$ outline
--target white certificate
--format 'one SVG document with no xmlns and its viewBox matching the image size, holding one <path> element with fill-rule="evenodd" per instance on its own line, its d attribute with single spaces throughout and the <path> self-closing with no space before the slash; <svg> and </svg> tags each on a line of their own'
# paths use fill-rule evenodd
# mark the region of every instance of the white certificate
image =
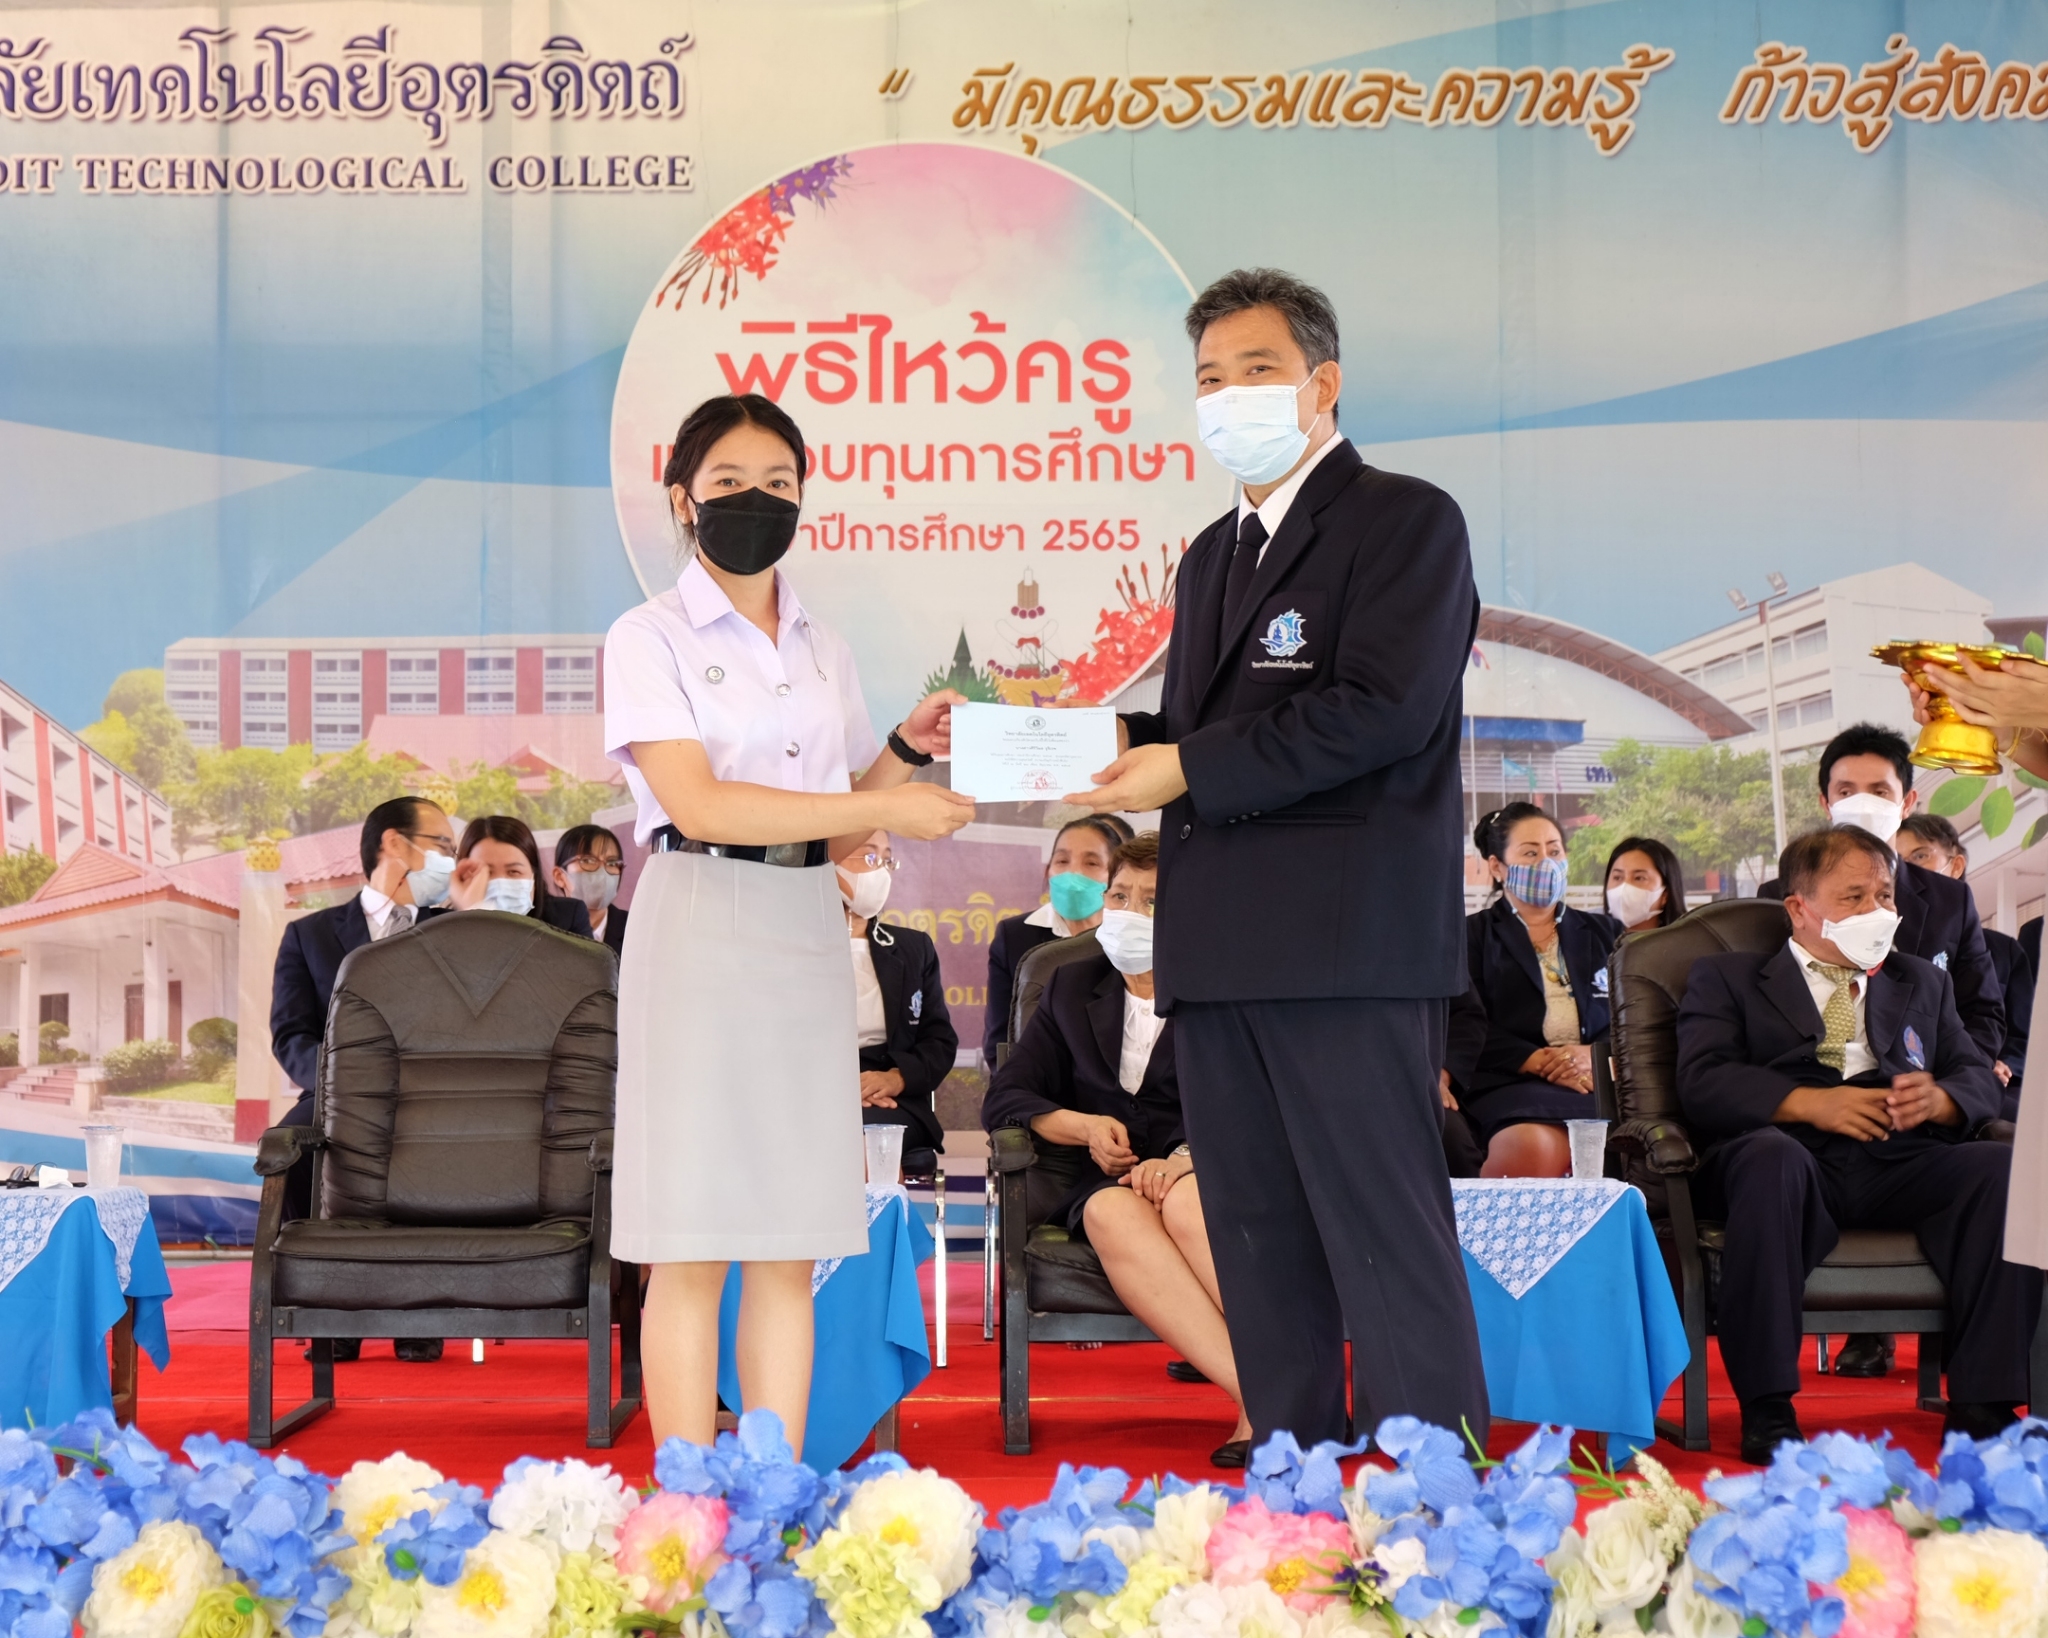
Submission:
<svg viewBox="0 0 2048 1638">
<path fill-rule="evenodd" d="M 984 802 L 1048 800 L 1091 789 L 1091 776 L 1108 766 L 1118 755 L 1114 710 L 1102 707 L 1058 709 L 965 703 L 952 708 L 951 789 Z"/>
</svg>

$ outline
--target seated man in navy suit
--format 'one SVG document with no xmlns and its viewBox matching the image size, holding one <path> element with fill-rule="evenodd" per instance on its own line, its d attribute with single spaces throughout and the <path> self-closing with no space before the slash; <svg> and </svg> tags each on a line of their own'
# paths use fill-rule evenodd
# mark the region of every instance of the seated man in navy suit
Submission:
<svg viewBox="0 0 2048 1638">
<path fill-rule="evenodd" d="M 1947 1428 L 1984 1436 L 2009 1424 L 2028 1392 L 2028 1351 L 2042 1300 L 2041 1273 L 2004 1262 L 2002 1252 L 2010 1147 L 1968 1140 L 2000 1110 L 2000 1089 L 1986 1056 L 1962 1025 L 1948 972 L 1894 950 L 1893 853 L 1867 831 L 1849 825 L 1795 838 L 1779 863 L 1792 940 L 1766 955 L 1730 951 L 1694 963 L 1677 1022 L 1677 1090 L 1687 1119 L 1707 1146 L 1700 1176 L 1701 1211 L 1727 1223 L 1717 1316 L 1723 1361 L 1742 1408 L 1742 1458 L 1765 1463 L 1781 1439 L 1801 1437 L 1791 1401 L 1799 1386 L 1802 1292 L 1806 1275 L 1834 1249 L 1842 1228 L 1914 1231 L 1949 1296 Z"/>
<path fill-rule="evenodd" d="M 345 903 L 310 913 L 290 923 L 283 934 L 274 970 L 270 1024 L 273 1054 L 301 1094 L 280 1125 L 312 1125 L 318 1060 L 337 972 L 348 952 L 412 927 L 419 911 L 446 900 L 458 850 L 449 818 L 435 803 L 408 795 L 379 804 L 364 820 L 359 850 L 367 885 Z M 286 1179 L 285 1219 L 311 1215 L 311 1156 L 294 1164 Z M 439 1358 L 443 1347 L 439 1339 L 398 1339 L 398 1358 L 424 1361 Z M 335 1358 L 355 1358 L 360 1345 L 337 1340 Z"/>
<path fill-rule="evenodd" d="M 1184 1133 L 1174 1047 L 1174 1021 L 1154 1012 L 1151 935 L 1158 880 L 1158 833 L 1147 831 L 1120 845 L 1112 856 L 1103 921 L 1094 932 L 1103 953 L 1056 968 L 1029 1024 L 992 1080 L 981 1111 L 985 1130 L 1026 1126 L 1037 1138 L 1037 1162 L 1025 1175 L 1031 1224 L 1048 1222 L 1087 1238 L 1120 1301 L 1205 1376 L 1243 1403 L 1194 1170 Z M 1236 1429 L 1212 1457 L 1218 1466 L 1244 1467 L 1252 1430 L 1241 1410 Z"/>
</svg>

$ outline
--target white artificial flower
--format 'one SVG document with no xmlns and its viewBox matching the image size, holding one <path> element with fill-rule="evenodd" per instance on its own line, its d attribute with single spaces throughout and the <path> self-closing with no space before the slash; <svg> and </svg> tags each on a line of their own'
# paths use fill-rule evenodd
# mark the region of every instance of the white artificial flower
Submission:
<svg viewBox="0 0 2048 1638">
<path fill-rule="evenodd" d="M 1583 1562 L 1594 1613 L 1603 1625 L 1633 1624 L 1634 1612 L 1650 1602 L 1663 1588 L 1670 1568 L 1648 1508 L 1639 1500 L 1629 1497 L 1595 1510 L 1588 1516 L 1583 1540 Z"/>
<path fill-rule="evenodd" d="M 1394 1542 L 1380 1542 L 1371 1550 L 1370 1561 L 1381 1573 L 1381 1590 L 1389 1600 L 1410 1579 L 1427 1569 L 1427 1545 L 1423 1538 L 1413 1536 Z"/>
<path fill-rule="evenodd" d="M 1042 1607 L 1029 1597 L 1019 1597 L 1006 1604 L 980 1603 L 975 1608 L 971 1630 L 986 1638 L 1061 1638 L 1061 1628 L 1051 1620 L 1034 1619 L 1030 1611 Z"/>
<path fill-rule="evenodd" d="M 510 1534 L 538 1541 L 555 1552 L 615 1551 L 618 1527 L 638 1503 L 638 1496 L 608 1467 L 572 1460 L 513 1464 L 489 1505 L 490 1524 Z"/>
<path fill-rule="evenodd" d="M 942 1600 L 958 1592 L 970 1579 L 983 1515 L 981 1507 L 957 1484 L 928 1469 L 886 1473 L 857 1486 L 836 1524 L 846 1534 L 862 1534 L 907 1546 L 939 1582 Z"/>
<path fill-rule="evenodd" d="M 343 1529 L 360 1546 L 368 1546 L 392 1523 L 423 1508 L 437 1514 L 446 1503 L 424 1493 L 443 1482 L 444 1476 L 429 1465 L 399 1452 L 378 1462 L 357 1462 L 335 1485 L 331 1504 L 343 1513 Z"/>
<path fill-rule="evenodd" d="M 1354 1556 L 1361 1559 L 1369 1556 L 1380 1537 L 1392 1521 L 1373 1512 L 1366 1498 L 1366 1476 L 1382 1470 L 1368 1462 L 1360 1470 L 1356 1483 L 1344 1492 L 1342 1498 L 1346 1517 L 1350 1527 Z"/>
<path fill-rule="evenodd" d="M 1586 1564 L 1583 1539 L 1577 1529 L 1568 1527 L 1563 1533 L 1557 1546 L 1542 1562 L 1554 1585 L 1554 1590 L 1545 1638 L 1587 1638 L 1597 1623 L 1591 1575 Z"/>
<path fill-rule="evenodd" d="M 1741 1622 L 1734 1611 L 1709 1595 L 1692 1561 L 1686 1558 L 1680 1560 L 1671 1577 L 1667 1600 L 1658 1617 L 1658 1628 L 1677 1638 L 1737 1638 Z"/>
<path fill-rule="evenodd" d="M 1154 1606 L 1153 1619 L 1160 1638 L 1303 1638 L 1303 1620 L 1261 1579 L 1227 1587 L 1208 1582 L 1186 1584 L 1172 1589 Z"/>
<path fill-rule="evenodd" d="M 1099 1541 L 1106 1544 L 1126 1569 L 1138 1561 L 1146 1550 L 1145 1537 L 1148 1533 L 1130 1524 L 1094 1525 L 1083 1532 L 1080 1539 L 1084 1550 L 1089 1544 Z"/>
<path fill-rule="evenodd" d="M 160 1520 L 143 1525 L 134 1543 L 93 1568 L 91 1593 L 84 1604 L 81 1619 L 88 1638 L 175 1638 L 204 1592 L 228 1581 L 222 1561 L 200 1531 L 184 1522 Z"/>
<path fill-rule="evenodd" d="M 1917 1605 L 1916 1638 L 2035 1638 L 2048 1618 L 2048 1549 L 2032 1536 L 2004 1530 L 1991 1529 L 1971 1534 L 1936 1533 L 1917 1543 L 1914 1558 Z"/>
<path fill-rule="evenodd" d="M 1924 1511 L 1902 1495 L 1892 1499 L 1889 1505 L 1895 1522 L 1910 1536 L 1917 1538 L 1930 1534 L 1937 1526 L 1937 1516 Z"/>
<path fill-rule="evenodd" d="M 494 1530 L 466 1553 L 461 1574 L 448 1586 L 423 1585 L 412 1629 L 413 1638 L 543 1638 L 555 1599 L 555 1567 L 546 1549 L 533 1541 Z"/>
<path fill-rule="evenodd" d="M 1302 1629 L 1303 1638 L 1394 1638 L 1392 1625 L 1381 1612 L 1374 1610 L 1354 1610 L 1346 1601 L 1333 1603 L 1304 1617 Z"/>
<path fill-rule="evenodd" d="M 1642 1505 L 1667 1566 L 1675 1564 L 1685 1551 L 1692 1533 L 1705 1516 L 1706 1508 L 1701 1498 L 1677 1482 L 1668 1471 L 1645 1451 L 1637 1451 L 1633 1462 L 1639 1476 L 1627 1485 L 1630 1497 Z"/>
<path fill-rule="evenodd" d="M 1208 1574 L 1206 1547 L 1211 1531 L 1228 1510 L 1229 1499 L 1219 1488 L 1204 1482 L 1176 1495 L 1162 1495 L 1155 1502 L 1152 1525 L 1144 1534 L 1144 1550 L 1200 1579 Z"/>
</svg>

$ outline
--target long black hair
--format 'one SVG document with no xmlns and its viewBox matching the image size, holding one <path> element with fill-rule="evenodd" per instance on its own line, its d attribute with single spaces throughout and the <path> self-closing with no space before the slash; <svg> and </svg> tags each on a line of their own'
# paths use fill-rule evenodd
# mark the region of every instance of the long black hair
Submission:
<svg viewBox="0 0 2048 1638">
<path fill-rule="evenodd" d="M 1611 851 L 1602 877 L 1603 891 L 1617 860 L 1628 852 L 1640 852 L 1650 860 L 1663 882 L 1665 898 L 1658 911 L 1657 926 L 1667 926 L 1684 916 L 1686 910 L 1683 867 L 1672 849 L 1659 839 L 1632 835 L 1622 840 Z"/>
</svg>

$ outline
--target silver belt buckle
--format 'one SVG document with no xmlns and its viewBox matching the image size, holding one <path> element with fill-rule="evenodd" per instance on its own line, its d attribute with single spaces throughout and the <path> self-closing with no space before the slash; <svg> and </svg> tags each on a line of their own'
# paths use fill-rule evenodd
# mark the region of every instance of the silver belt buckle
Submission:
<svg viewBox="0 0 2048 1638">
<path fill-rule="evenodd" d="M 763 862 L 774 866 L 801 868 L 805 866 L 810 845 L 807 841 L 768 845 L 765 849 Z"/>
</svg>

